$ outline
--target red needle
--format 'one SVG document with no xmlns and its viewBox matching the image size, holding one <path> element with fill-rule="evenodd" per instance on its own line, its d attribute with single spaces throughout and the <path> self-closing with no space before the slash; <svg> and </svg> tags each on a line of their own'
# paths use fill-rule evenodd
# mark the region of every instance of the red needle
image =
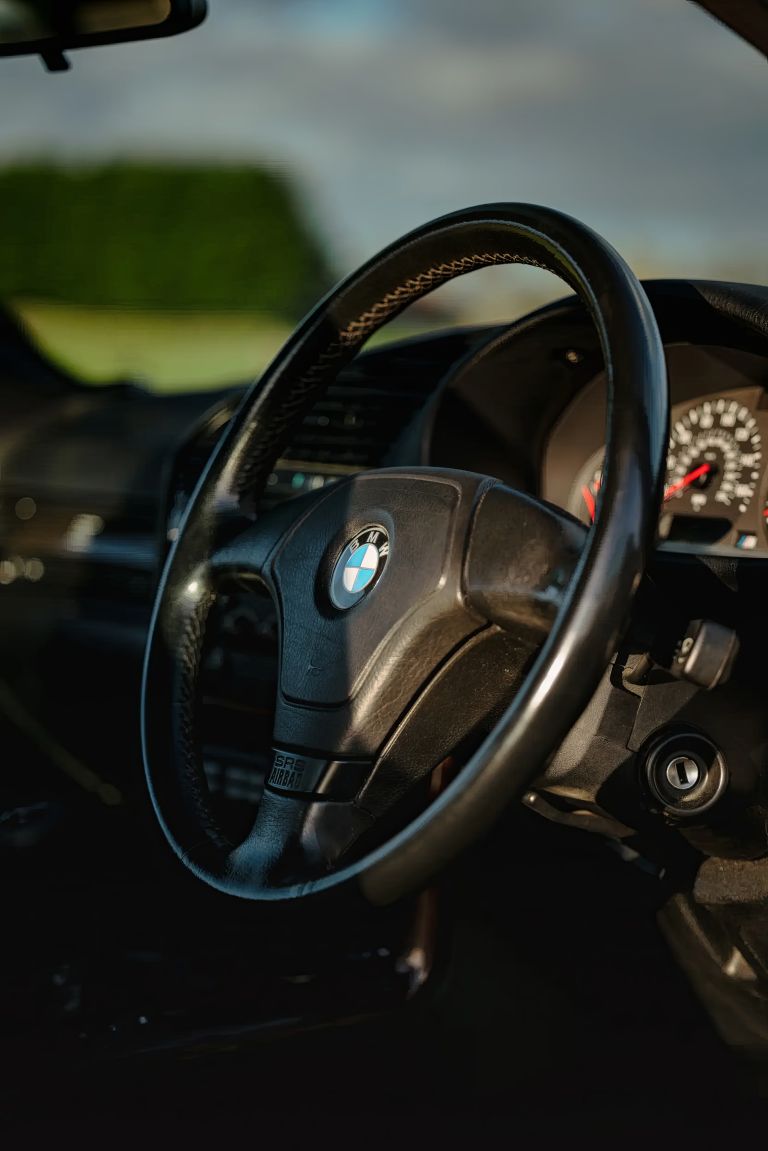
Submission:
<svg viewBox="0 0 768 1151">
<path fill-rule="evenodd" d="M 583 485 L 581 491 L 582 496 L 586 505 L 590 518 L 591 523 L 595 521 L 596 508 L 595 499 L 588 485 Z"/>
<path fill-rule="evenodd" d="M 704 463 L 688 473 L 679 480 L 669 486 L 665 489 L 664 498 L 666 500 L 675 493 L 685 488 L 699 478 L 707 474 L 711 469 L 712 465 L 709 463 Z"/>
</svg>

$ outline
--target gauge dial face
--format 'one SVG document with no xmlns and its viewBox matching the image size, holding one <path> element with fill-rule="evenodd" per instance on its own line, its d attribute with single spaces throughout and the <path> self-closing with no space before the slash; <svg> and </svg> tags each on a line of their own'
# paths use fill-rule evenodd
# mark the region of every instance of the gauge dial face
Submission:
<svg viewBox="0 0 768 1151">
<path fill-rule="evenodd" d="M 718 398 L 705 401 L 673 418 L 667 458 L 667 472 L 664 496 L 665 510 L 672 514 L 696 514 L 734 519 L 747 510 L 761 475 L 762 461 L 761 437 L 755 417 L 748 407 L 735 399 Z M 603 449 L 587 462 L 578 476 L 569 501 L 569 510 L 587 522 L 593 522 L 598 502 L 602 478 Z"/>
<path fill-rule="evenodd" d="M 667 469 L 666 502 L 683 502 L 688 512 L 723 515 L 726 508 L 744 514 L 753 497 L 761 474 L 762 451 L 761 438 L 754 415 L 747 407 L 735 400 L 720 398 L 701 403 L 674 421 L 671 432 Z M 668 510 L 676 512 L 678 508 L 670 506 Z"/>
</svg>

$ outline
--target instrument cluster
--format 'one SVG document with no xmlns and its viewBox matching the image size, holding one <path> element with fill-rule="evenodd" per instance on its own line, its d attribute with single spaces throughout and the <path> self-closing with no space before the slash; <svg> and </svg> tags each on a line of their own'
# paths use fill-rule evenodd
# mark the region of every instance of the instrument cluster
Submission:
<svg viewBox="0 0 768 1151">
<path fill-rule="evenodd" d="M 706 349 L 669 348 L 671 412 L 664 495 L 659 524 L 659 537 L 662 545 L 679 550 L 707 551 L 721 554 L 752 552 L 768 553 L 768 462 L 765 445 L 768 441 L 768 396 L 762 381 L 718 390 L 679 399 L 675 392 L 690 391 L 690 384 L 681 388 L 675 369 L 676 362 L 689 368 L 691 358 L 706 354 Z M 589 524 L 594 521 L 600 502 L 603 479 L 604 444 L 593 447 L 596 430 L 601 429 L 605 411 L 605 381 L 602 375 L 568 408 L 550 436 L 546 453 L 543 494 Z M 563 474 L 563 453 L 570 462 L 568 474 Z M 584 446 L 580 458 L 573 449 L 580 443 Z"/>
</svg>

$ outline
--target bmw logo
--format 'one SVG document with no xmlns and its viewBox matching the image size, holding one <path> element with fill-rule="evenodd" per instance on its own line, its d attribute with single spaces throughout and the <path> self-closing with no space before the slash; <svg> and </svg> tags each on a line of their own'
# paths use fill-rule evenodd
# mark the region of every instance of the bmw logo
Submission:
<svg viewBox="0 0 768 1151">
<path fill-rule="evenodd" d="M 381 526 L 369 526 L 364 529 L 345 546 L 335 566 L 331 582 L 330 595 L 333 604 L 339 609 L 347 609 L 353 606 L 371 590 L 380 576 L 386 564 L 390 548 L 388 533 Z"/>
</svg>

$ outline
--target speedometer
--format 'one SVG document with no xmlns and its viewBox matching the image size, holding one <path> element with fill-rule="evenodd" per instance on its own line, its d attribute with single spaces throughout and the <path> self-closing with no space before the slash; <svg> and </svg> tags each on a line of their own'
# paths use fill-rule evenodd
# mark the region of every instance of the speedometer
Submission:
<svg viewBox="0 0 768 1151">
<path fill-rule="evenodd" d="M 748 408 L 737 400 L 721 398 L 702 402 L 674 421 L 671 432 L 667 465 L 666 501 L 684 502 L 686 512 L 722 514 L 723 509 L 732 508 L 742 514 L 753 497 L 761 472 L 762 449 L 760 433 L 754 416 Z"/>
<path fill-rule="evenodd" d="M 761 475 L 762 455 L 761 435 L 753 411 L 739 400 L 720 397 L 704 401 L 673 416 L 667 459 L 667 471 L 664 498 L 667 512 L 676 515 L 700 515 L 726 518 L 732 521 L 745 512 L 754 496 Z M 580 472 L 571 490 L 569 510 L 587 522 L 594 521 L 602 480 L 603 448 L 590 458 Z"/>
</svg>

